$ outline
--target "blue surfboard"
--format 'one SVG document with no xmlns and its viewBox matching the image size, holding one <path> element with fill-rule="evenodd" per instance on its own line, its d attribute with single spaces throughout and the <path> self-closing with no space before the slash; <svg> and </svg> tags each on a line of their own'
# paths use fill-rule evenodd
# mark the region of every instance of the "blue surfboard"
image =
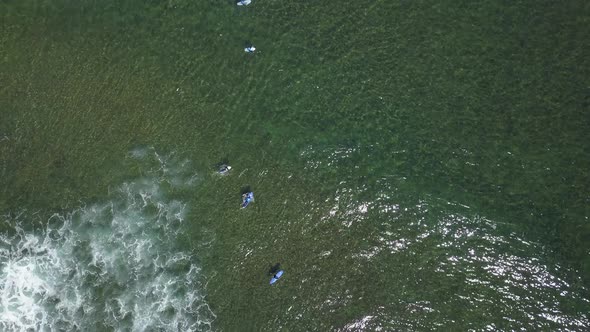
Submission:
<svg viewBox="0 0 590 332">
<path fill-rule="evenodd" d="M 280 279 L 284 272 L 285 271 L 281 270 L 279 271 L 271 278 L 270 282 L 271 286 L 273 284 Z"/>
</svg>

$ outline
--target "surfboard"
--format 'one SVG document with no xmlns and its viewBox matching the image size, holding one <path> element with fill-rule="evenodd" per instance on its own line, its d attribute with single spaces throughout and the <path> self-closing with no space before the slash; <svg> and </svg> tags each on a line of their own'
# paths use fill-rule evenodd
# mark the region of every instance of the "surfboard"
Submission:
<svg viewBox="0 0 590 332">
<path fill-rule="evenodd" d="M 270 282 L 271 286 L 273 284 L 280 279 L 284 272 L 285 271 L 281 270 L 279 271 L 271 278 Z"/>
<path fill-rule="evenodd" d="M 249 5 L 251 2 L 251 0 L 242 0 L 237 3 L 238 6 L 242 6 Z"/>
</svg>

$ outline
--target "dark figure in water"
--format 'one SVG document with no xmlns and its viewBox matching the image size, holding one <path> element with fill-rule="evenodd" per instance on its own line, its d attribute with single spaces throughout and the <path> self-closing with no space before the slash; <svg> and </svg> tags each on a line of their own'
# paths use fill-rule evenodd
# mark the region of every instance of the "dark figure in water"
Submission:
<svg viewBox="0 0 590 332">
<path fill-rule="evenodd" d="M 271 275 L 275 275 L 281 268 L 281 264 L 279 263 L 277 263 L 269 269 L 268 274 Z"/>
<path fill-rule="evenodd" d="M 226 164 L 223 164 L 219 167 L 218 172 L 219 174 L 223 175 L 227 175 L 231 169 L 231 166 L 230 166 Z"/>
<path fill-rule="evenodd" d="M 253 44 L 249 41 L 245 41 L 244 50 L 247 53 L 253 53 L 257 50 L 256 49 Z"/>
<path fill-rule="evenodd" d="M 242 203 L 241 207 L 244 208 L 246 208 L 250 203 L 254 201 L 254 195 L 252 191 L 242 194 Z"/>
</svg>

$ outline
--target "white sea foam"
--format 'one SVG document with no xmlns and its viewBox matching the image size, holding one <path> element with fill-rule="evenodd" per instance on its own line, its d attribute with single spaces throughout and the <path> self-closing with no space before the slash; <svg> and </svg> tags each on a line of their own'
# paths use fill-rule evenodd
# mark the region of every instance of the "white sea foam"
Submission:
<svg viewBox="0 0 590 332">
<path fill-rule="evenodd" d="M 132 157 L 141 159 L 156 156 L 161 166 L 145 178 L 123 184 L 105 203 L 82 207 L 70 213 L 53 215 L 42 230 L 25 230 L 23 217 L 3 219 L 14 230 L 9 234 L 0 234 L 0 331 L 87 331 L 104 330 L 127 331 L 195 331 L 212 330 L 211 324 L 215 316 L 205 301 L 201 272 L 194 254 L 178 245 L 178 237 L 183 231 L 187 207 L 182 201 L 166 198 L 165 182 L 174 187 L 182 178 L 195 179 L 190 174 L 174 168 L 179 165 L 148 150 L 144 152 L 133 151 Z"/>
</svg>

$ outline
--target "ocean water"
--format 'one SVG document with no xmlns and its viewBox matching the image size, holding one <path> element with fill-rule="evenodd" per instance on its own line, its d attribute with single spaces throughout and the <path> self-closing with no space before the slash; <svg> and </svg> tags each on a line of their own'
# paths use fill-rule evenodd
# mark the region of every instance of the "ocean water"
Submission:
<svg viewBox="0 0 590 332">
<path fill-rule="evenodd" d="M 396 331 L 585 331 L 590 329 L 590 172 L 590 124 L 588 116 L 590 76 L 590 5 L 584 1 L 553 2 L 547 1 L 392 1 L 364 0 L 352 2 L 254 0 L 250 6 L 238 7 L 230 1 L 51 1 L 7 1 L 0 3 L 0 257 L 0 329 L 8 331 Z M 241 194 L 253 190 L 257 201 L 240 210 Z M 270 287 L 271 268 L 279 262 L 285 274 Z M 233 166 L 227 177 L 214 172 L 221 162 Z M 254 54 L 243 52 L 247 42 L 257 46 Z"/>
<path fill-rule="evenodd" d="M 146 170 L 146 176 L 123 184 L 114 189 L 107 201 L 83 206 L 70 212 L 52 215 L 39 229 L 31 228 L 31 219 L 36 216 L 25 211 L 13 217 L 5 217 L 4 223 L 13 231 L 0 237 L 1 293 L 0 325 L 4 331 L 123 330 L 143 331 L 156 330 L 203 331 L 210 330 L 215 316 L 204 299 L 203 277 L 194 253 L 177 244 L 182 235 L 187 208 L 186 203 L 167 197 L 166 186 L 190 186 L 197 177 L 180 177 L 180 166 L 164 162 L 164 158 L 146 149 L 138 149 L 131 154 L 136 159 L 159 159 L 160 168 Z"/>
</svg>

